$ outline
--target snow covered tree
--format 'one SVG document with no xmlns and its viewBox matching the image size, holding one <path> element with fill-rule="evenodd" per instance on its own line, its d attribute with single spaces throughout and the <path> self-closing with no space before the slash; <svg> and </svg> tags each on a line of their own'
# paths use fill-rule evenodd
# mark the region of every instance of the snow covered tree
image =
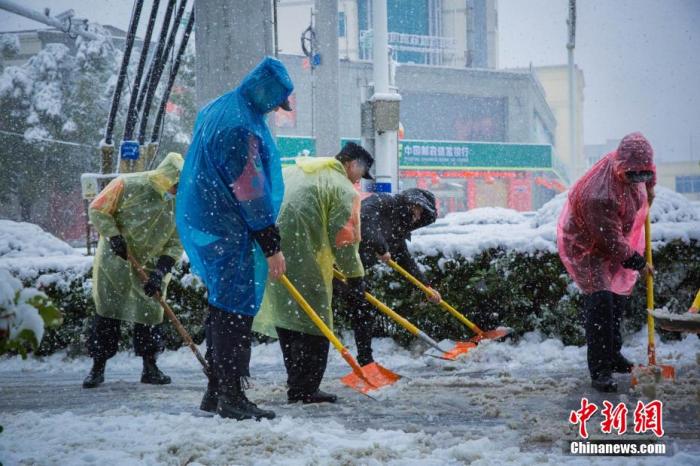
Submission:
<svg viewBox="0 0 700 466">
<path fill-rule="evenodd" d="M 100 36 L 97 40 L 76 39 L 75 46 L 70 48 L 62 44 L 48 44 L 24 65 L 6 67 L 0 75 L 0 106 L 4 111 L 0 118 L 0 164 L 5 169 L 0 172 L 0 202 L 16 202 L 19 207 L 19 219 L 39 224 L 58 235 L 63 224 L 75 223 L 75 212 L 81 210 L 78 193 L 80 173 L 98 170 L 100 158 L 97 144 L 102 138 L 117 79 L 122 53 L 100 26 L 92 24 L 88 28 Z M 161 139 L 161 156 L 170 151 L 184 152 L 188 145 L 196 113 L 194 98 L 194 45 L 193 37 L 183 58 L 170 100 Z M 127 81 L 123 89 L 114 132 L 115 142 L 119 144 L 140 50 L 135 48 L 131 55 Z M 170 67 L 165 69 L 150 115 L 149 128 L 153 123 Z M 9 44 L 6 48 L 11 51 L 13 40 L 3 39 L 0 44 Z"/>
<path fill-rule="evenodd" d="M 38 221 L 32 213 L 33 207 L 50 192 L 66 193 L 78 187 L 80 173 L 95 167 L 97 162 L 97 148 L 93 148 L 100 137 L 113 87 L 113 76 L 118 65 L 118 55 L 106 33 L 102 39 L 90 41 L 78 37 L 75 54 L 64 44 L 48 44 L 24 65 L 7 67 L 0 76 L 0 107 L 9 110 L 0 114 L 0 129 L 13 134 L 0 134 L 0 163 L 7 168 L 0 173 L 0 199 L 15 198 L 20 205 L 20 218 L 25 221 Z M 91 30 L 99 32 L 100 27 L 92 25 Z"/>
<path fill-rule="evenodd" d="M 2 34 L 0 37 L 0 71 L 4 70 L 3 69 L 3 64 L 6 59 L 11 58 L 15 56 L 19 53 L 20 49 L 20 45 L 18 36 L 14 34 Z"/>
</svg>

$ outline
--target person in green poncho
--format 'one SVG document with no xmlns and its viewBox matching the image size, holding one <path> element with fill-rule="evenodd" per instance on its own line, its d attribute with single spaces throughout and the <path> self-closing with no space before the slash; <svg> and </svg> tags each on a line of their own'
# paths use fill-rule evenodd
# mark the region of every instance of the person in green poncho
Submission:
<svg viewBox="0 0 700 466">
<path fill-rule="evenodd" d="M 333 270 L 334 265 L 348 278 L 352 294 L 359 301 L 364 300 L 364 271 L 359 254 L 360 232 L 360 197 L 354 185 L 362 177 L 372 179 L 369 170 L 373 162 L 372 156 L 358 144 L 348 143 L 335 157 L 297 158 L 295 165 L 284 170 L 285 194 L 277 222 L 280 230 L 281 246 L 285 253 L 288 277 L 324 322 L 332 329 L 333 321 L 331 306 Z M 253 330 L 279 339 L 287 372 L 288 401 L 308 403 L 335 402 L 337 397 L 319 389 L 327 363 L 329 342 L 279 282 L 269 281 L 266 287 L 261 309 L 254 322 Z"/>
<path fill-rule="evenodd" d="M 83 383 L 83 388 L 93 388 L 103 383 L 106 361 L 117 353 L 121 321 L 134 322 L 133 342 L 136 355 L 143 358 L 142 384 L 168 384 L 172 380 L 160 371 L 156 364 L 156 355 L 164 348 L 159 324 L 163 321 L 163 310 L 154 296 L 159 293 L 165 297 L 170 269 L 183 253 L 175 226 L 175 195 L 183 161 L 181 154 L 169 153 L 154 171 L 122 175 L 112 180 L 90 205 L 88 217 L 100 236 L 93 266 L 93 295 L 96 311 L 87 343 L 88 352 L 93 359 L 93 367 Z M 142 265 L 149 277 L 145 285 L 127 260 L 127 251 Z"/>
</svg>

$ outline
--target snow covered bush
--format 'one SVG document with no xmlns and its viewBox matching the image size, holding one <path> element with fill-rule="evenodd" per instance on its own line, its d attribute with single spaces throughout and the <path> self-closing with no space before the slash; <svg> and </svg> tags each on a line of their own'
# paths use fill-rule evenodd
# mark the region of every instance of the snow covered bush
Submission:
<svg viewBox="0 0 700 466">
<path fill-rule="evenodd" d="M 58 327 L 62 321 L 62 316 L 46 295 L 33 288 L 24 288 L 19 280 L 15 278 L 5 269 L 0 269 L 0 355 L 9 352 L 18 352 L 25 358 L 28 350 L 36 350 L 43 339 L 45 328 Z"/>
<path fill-rule="evenodd" d="M 582 296 L 565 271 L 557 255 L 555 224 L 566 196 L 558 196 L 533 215 L 512 214 L 494 215 L 498 210 L 489 209 L 453 216 L 448 223 L 417 231 L 410 246 L 424 270 L 429 282 L 440 291 L 445 299 L 483 329 L 489 329 L 501 325 L 513 327 L 516 337 L 534 329 L 568 344 L 583 344 L 584 335 L 581 319 Z M 66 347 L 72 354 L 84 352 L 84 340 L 94 309 L 91 293 L 91 258 L 67 250 L 68 246 L 37 228 L 33 230 L 24 224 L 0 220 L 0 250 L 4 239 L 16 235 L 8 242 L 23 240 L 22 246 L 9 255 L 0 253 L 0 268 L 6 268 L 27 287 L 37 287 L 56 303 L 65 318 L 62 327 L 47 330 L 37 354 L 47 354 Z M 660 187 L 652 211 L 652 239 L 656 271 L 655 296 L 657 307 L 665 307 L 673 312 L 684 312 L 692 300 L 700 282 L 700 217 L 688 200 Z M 434 338 L 462 339 L 471 336 L 469 330 L 440 308 L 426 302 L 421 293 L 390 269 L 380 265 L 368 272 L 368 290 Z M 203 324 L 207 311 L 206 291 L 197 278 L 192 275 L 185 259 L 176 265 L 167 298 L 179 318 L 198 343 L 204 338 Z M 632 296 L 625 322 L 628 333 L 642 328 L 646 318 L 644 285 L 640 279 Z M 378 313 L 377 334 L 391 336 L 407 343 L 413 339 L 408 333 Z M 172 325 L 165 321 L 166 346 L 171 349 L 181 347 L 182 341 Z M 124 325 L 120 349 L 130 348 L 132 326 Z M 336 313 L 337 328 L 349 328 L 346 309 Z"/>
</svg>

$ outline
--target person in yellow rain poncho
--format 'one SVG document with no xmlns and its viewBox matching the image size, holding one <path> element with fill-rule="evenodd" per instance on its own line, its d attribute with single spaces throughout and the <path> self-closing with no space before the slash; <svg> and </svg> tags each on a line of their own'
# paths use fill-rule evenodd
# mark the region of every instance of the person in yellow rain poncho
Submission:
<svg viewBox="0 0 700 466">
<path fill-rule="evenodd" d="M 96 311 L 87 343 L 88 351 L 93 360 L 93 367 L 83 383 L 83 388 L 93 388 L 103 383 L 106 361 L 117 353 L 121 321 L 134 322 L 133 342 L 136 355 L 143 358 L 142 383 L 167 384 L 172 380 L 156 367 L 156 355 L 164 348 L 159 325 L 163 319 L 163 310 L 154 296 L 158 293 L 165 296 L 170 270 L 183 251 L 175 228 L 175 195 L 183 161 L 181 154 L 169 153 L 154 171 L 122 175 L 112 180 L 90 205 L 89 218 L 100 236 L 93 266 L 93 295 Z M 145 285 L 127 260 L 127 251 L 142 265 L 149 277 Z"/>
<path fill-rule="evenodd" d="M 282 248 L 285 252 L 288 277 L 324 322 L 332 329 L 333 325 L 331 306 L 333 270 L 334 265 L 347 276 L 354 296 L 363 299 L 364 287 L 364 271 L 359 255 L 360 231 L 360 196 L 353 186 L 361 177 L 370 178 L 369 170 L 374 160 L 369 153 L 355 143 L 348 143 L 335 158 L 297 158 L 295 166 L 284 169 L 285 194 L 278 219 Z M 290 403 L 301 401 L 305 403 L 336 402 L 337 396 L 319 390 L 327 362 L 329 342 L 301 308 L 295 302 L 281 283 L 269 281 L 266 287 L 261 309 L 254 322 L 253 330 L 279 339 L 287 372 L 288 399 Z"/>
</svg>

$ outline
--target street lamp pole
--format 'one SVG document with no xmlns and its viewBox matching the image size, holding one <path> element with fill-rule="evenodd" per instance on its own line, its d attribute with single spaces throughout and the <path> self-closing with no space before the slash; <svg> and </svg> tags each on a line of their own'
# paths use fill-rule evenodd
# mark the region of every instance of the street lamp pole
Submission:
<svg viewBox="0 0 700 466">
<path fill-rule="evenodd" d="M 575 101 L 576 89 L 576 80 L 574 60 L 575 37 L 576 21 L 576 0 L 569 0 L 569 13 L 567 21 L 568 29 L 568 40 L 567 44 L 568 56 L 568 73 L 569 95 L 569 139 L 570 155 L 574 173 L 572 175 L 573 179 L 579 178 L 581 169 L 579 154 L 577 153 L 576 138 L 576 105 Z"/>
</svg>

